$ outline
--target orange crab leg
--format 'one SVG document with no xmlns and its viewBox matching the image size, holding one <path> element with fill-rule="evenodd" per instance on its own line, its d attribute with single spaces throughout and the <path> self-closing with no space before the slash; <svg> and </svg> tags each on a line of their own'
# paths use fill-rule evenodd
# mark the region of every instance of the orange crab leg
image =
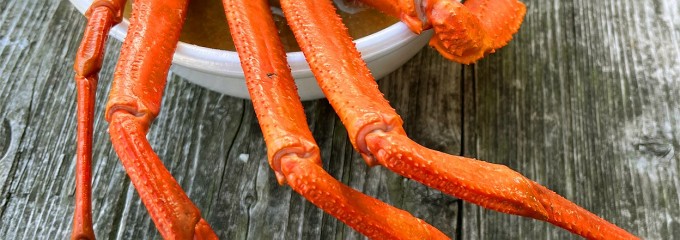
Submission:
<svg viewBox="0 0 680 240">
<path fill-rule="evenodd" d="M 455 0 L 360 0 L 365 3 L 388 14 L 399 18 L 411 28 L 414 32 L 418 33 L 432 27 L 436 33 L 430 41 L 430 45 L 437 49 L 444 57 L 457 62 L 467 64 L 473 63 L 481 58 L 486 54 L 491 53 L 504 46 L 512 39 L 512 35 L 518 31 L 527 9 L 524 4 L 516 0 L 467 0 L 462 4 Z"/>
<path fill-rule="evenodd" d="M 524 216 L 546 221 L 589 239 L 637 239 L 633 235 L 580 207 L 537 183 L 530 180 L 503 165 L 498 165 L 472 159 L 450 155 L 422 147 L 403 134 L 399 133 L 385 132 L 379 130 L 366 135 L 369 152 L 373 153 L 380 165 L 384 166 L 401 175 L 408 177 L 449 194 L 484 207 L 506 213 Z"/>
<path fill-rule="evenodd" d="M 76 161 L 76 181 L 75 206 L 72 233 L 71 239 L 95 239 L 92 223 L 91 188 L 92 137 L 93 133 L 94 104 L 99 71 L 103 62 L 105 44 L 111 27 L 122 20 L 122 10 L 125 4 L 125 0 L 97 0 L 90 7 L 86 13 L 88 21 L 81 44 L 78 50 L 74 66 L 77 91 L 77 138 Z"/>
<path fill-rule="evenodd" d="M 369 165 L 379 164 L 407 177 L 467 201 L 498 211 L 530 217 L 550 222 L 582 236 L 595 239 L 635 239 L 636 237 L 579 207 L 565 199 L 504 166 L 462 157 L 453 156 L 425 148 L 415 143 L 406 136 L 402 126 L 402 120 L 383 97 L 345 29 L 330 2 L 317 0 L 281 0 L 282 8 L 298 42 L 308 61 L 313 72 L 326 96 L 340 117 L 347 129 L 354 147 L 363 155 Z"/>
<path fill-rule="evenodd" d="M 232 34 L 246 77 L 247 84 L 260 125 L 267 144 L 270 165 L 275 171 L 277 178 L 281 184 L 286 182 L 295 190 L 317 206 L 365 235 L 375 239 L 448 239 L 448 237 L 435 228 L 405 211 L 393 207 L 374 198 L 365 195 L 341 183 L 324 171 L 321 165 L 319 150 L 306 123 L 304 112 L 291 74 L 286 62 L 285 53 L 282 46 L 266 0 L 223 0 L 225 10 Z"/>
<path fill-rule="evenodd" d="M 106 118 L 110 122 L 109 130 L 113 146 L 161 235 L 166 239 L 218 239 L 209 225 L 201 218 L 200 213 L 153 151 L 145 136 L 150 123 L 157 115 L 160 109 L 162 95 L 166 82 L 167 75 L 185 16 L 188 0 L 135 0 L 129 31 L 122 48 L 120 59 L 117 66 L 107 108 Z"/>
</svg>

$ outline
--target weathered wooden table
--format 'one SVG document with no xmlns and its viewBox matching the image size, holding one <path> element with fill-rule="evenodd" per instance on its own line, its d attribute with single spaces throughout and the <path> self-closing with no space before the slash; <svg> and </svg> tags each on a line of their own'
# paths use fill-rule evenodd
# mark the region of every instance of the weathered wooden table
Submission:
<svg viewBox="0 0 680 240">
<path fill-rule="evenodd" d="M 673 0 L 525 0 L 529 8 L 523 27 L 509 46 L 470 67 L 448 62 L 431 49 L 424 49 L 404 66 L 379 82 L 382 91 L 405 119 L 407 132 L 419 143 L 441 151 L 475 157 L 507 165 L 633 233 L 648 239 L 680 239 L 680 38 L 680 4 Z M 75 99 L 72 65 L 85 20 L 66 0 L 0 0 L 0 209 L 0 239 L 63 239 L 70 233 L 74 197 Z M 162 110 L 148 136 L 161 158 L 219 235 L 225 239 L 354 239 L 363 237 L 312 205 L 287 187 L 278 185 L 267 163 L 264 143 L 249 101 L 220 95 L 171 76 Z M 325 99 L 305 103 L 308 120 L 323 153 L 324 167 L 335 177 L 356 189 L 411 212 L 458 239 L 574 239 L 574 235 L 545 223 L 489 211 L 445 195 L 380 168 L 369 169 L 351 147 L 344 128 Z M 100 84 L 95 140 L 94 216 L 96 233 L 100 239 L 160 238 L 110 145 L 102 112 L 120 44 L 111 40 Z"/>
</svg>

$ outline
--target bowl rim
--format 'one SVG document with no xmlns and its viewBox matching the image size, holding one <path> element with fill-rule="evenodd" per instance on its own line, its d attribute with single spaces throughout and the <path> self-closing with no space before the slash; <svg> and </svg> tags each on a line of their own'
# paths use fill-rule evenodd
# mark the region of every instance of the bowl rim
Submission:
<svg viewBox="0 0 680 240">
<path fill-rule="evenodd" d="M 187 43 L 180 41 L 174 53 L 172 62 L 185 67 L 208 73 L 216 74 L 233 77 L 244 77 L 244 73 L 241 67 L 238 55 L 235 51 L 224 50 L 209 48 Z M 364 61 L 369 62 L 391 52 L 394 48 L 398 48 L 419 36 L 414 33 L 404 24 L 400 20 L 398 22 L 386 28 L 366 36 L 353 41 L 360 52 Z M 309 77 L 313 76 L 302 51 L 286 52 L 289 66 L 294 77 Z M 110 35 L 119 40 L 123 41 L 126 35 L 129 24 L 129 20 L 125 19 L 122 22 L 111 29 Z M 81 13 L 85 12 L 94 0 L 69 0 Z"/>
</svg>

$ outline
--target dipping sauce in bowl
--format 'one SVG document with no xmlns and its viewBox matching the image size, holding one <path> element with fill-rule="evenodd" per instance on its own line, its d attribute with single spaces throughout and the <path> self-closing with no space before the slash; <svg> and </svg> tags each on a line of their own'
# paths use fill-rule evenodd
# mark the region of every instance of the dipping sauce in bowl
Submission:
<svg viewBox="0 0 680 240">
<path fill-rule="evenodd" d="M 230 38 L 221 0 L 196 0 L 189 3 L 188 17 L 183 28 L 182 36 L 173 57 L 172 72 L 191 82 L 217 92 L 236 97 L 249 98 L 244 75 L 237 53 L 233 51 L 233 43 Z M 348 28 L 356 46 L 374 77 L 379 79 L 400 67 L 424 47 L 432 35 L 432 31 L 428 30 L 418 35 L 412 33 L 408 27 L 395 19 L 368 8 L 355 8 L 351 7 L 354 0 L 332 0 L 342 5 L 337 7 L 346 11 L 338 11 Z M 287 45 L 287 59 L 302 101 L 323 98 L 324 96 L 316 81 L 302 52 L 294 51 L 298 48 L 284 18 L 279 15 L 275 16 L 283 42 Z M 129 22 L 125 19 L 111 30 L 111 37 L 122 41 L 127 33 Z M 81 13 L 85 12 L 94 0 L 69 0 Z M 278 1 L 270 0 L 276 15 L 281 13 L 277 10 Z M 131 11 L 131 7 L 127 6 L 126 11 Z"/>
<path fill-rule="evenodd" d="M 200 1 L 191 1 L 188 8 L 187 17 L 180 36 L 180 41 L 204 47 L 231 51 L 235 51 L 233 40 L 231 37 L 223 8 L 222 0 L 202 0 Z M 398 19 L 384 14 L 374 9 L 363 6 L 355 0 L 335 0 L 337 12 L 343 20 L 343 22 L 348 29 L 352 38 L 357 39 L 364 37 L 393 25 Z M 280 9 L 278 0 L 270 0 L 270 2 L 275 22 L 279 30 L 279 35 L 286 51 L 290 52 L 301 51 Z M 132 10 L 132 6 L 131 1 L 128 1 L 124 14 L 125 18 L 129 18 Z"/>
</svg>

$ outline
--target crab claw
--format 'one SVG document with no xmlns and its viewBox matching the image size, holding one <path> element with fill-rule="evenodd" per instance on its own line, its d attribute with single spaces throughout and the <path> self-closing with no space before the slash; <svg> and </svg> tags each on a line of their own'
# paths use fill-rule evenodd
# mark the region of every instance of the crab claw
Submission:
<svg viewBox="0 0 680 240">
<path fill-rule="evenodd" d="M 524 4 L 516 0 L 468 0 L 461 4 L 455 0 L 361 0 L 367 4 L 390 15 L 400 18 L 415 34 L 431 28 L 436 32 L 429 44 L 436 49 L 446 58 L 453 61 L 465 64 L 473 63 L 486 55 L 504 46 L 512 39 L 512 35 L 518 31 L 527 9 Z"/>
<path fill-rule="evenodd" d="M 525 5 L 517 0 L 469 0 L 463 4 L 450 0 L 428 1 L 425 12 L 430 23 L 436 33 L 430 41 L 430 45 L 437 49 L 444 57 L 457 62 L 467 64 L 473 63 L 486 55 L 504 46 L 512 39 L 512 35 L 519 29 L 526 11 Z"/>
</svg>

